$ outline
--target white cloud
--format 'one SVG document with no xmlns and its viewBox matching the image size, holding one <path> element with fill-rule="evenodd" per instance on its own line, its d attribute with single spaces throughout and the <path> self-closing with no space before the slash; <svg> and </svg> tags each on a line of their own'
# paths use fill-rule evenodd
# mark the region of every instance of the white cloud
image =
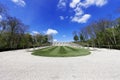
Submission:
<svg viewBox="0 0 120 80">
<path fill-rule="evenodd" d="M 106 0 L 100 0 L 96 1 L 96 3 L 97 6 L 102 6 L 108 3 L 108 1 Z"/>
<path fill-rule="evenodd" d="M 18 5 L 22 7 L 24 7 L 26 4 L 24 0 L 10 0 L 13 2 Z"/>
<path fill-rule="evenodd" d="M 87 7 L 92 6 L 90 5 L 95 5 L 99 7 L 104 6 L 107 2 L 107 0 L 85 0 L 82 4 L 82 6 Z"/>
<path fill-rule="evenodd" d="M 46 32 L 47 35 L 54 35 L 58 34 L 58 31 L 53 29 L 48 29 Z"/>
<path fill-rule="evenodd" d="M 56 42 L 59 40 L 55 39 L 52 41 Z"/>
<path fill-rule="evenodd" d="M 1 14 L 0 16 L 0 21 L 1 21 L 3 17 L 2 16 Z"/>
<path fill-rule="evenodd" d="M 80 1 L 81 0 L 72 0 L 71 4 L 70 2 L 70 7 L 73 8 L 75 8 Z"/>
<path fill-rule="evenodd" d="M 85 13 L 83 11 L 80 7 L 76 7 L 74 10 L 75 12 L 75 16 L 79 16 Z"/>
<path fill-rule="evenodd" d="M 61 20 L 64 20 L 64 17 L 63 16 L 59 16 Z"/>
<path fill-rule="evenodd" d="M 85 14 L 83 10 L 83 7 L 85 9 L 89 7 L 94 5 L 98 7 L 101 7 L 105 5 L 106 3 L 107 5 L 107 0 L 83 0 L 85 1 L 77 0 L 71 0 L 73 1 L 69 4 L 70 8 L 72 8 L 73 9 L 75 13 L 73 17 L 72 16 L 70 17 L 71 21 L 81 23 L 86 23 L 91 16 L 90 14 Z"/>
<path fill-rule="evenodd" d="M 86 23 L 91 16 L 90 14 L 85 14 L 82 16 L 74 16 L 72 19 L 73 22 L 84 23 Z"/>
<path fill-rule="evenodd" d="M 60 8 L 66 8 L 66 2 L 68 1 L 64 0 L 59 0 L 57 7 Z"/>
<path fill-rule="evenodd" d="M 40 34 L 38 31 L 32 31 L 32 34 L 35 35 Z"/>
<path fill-rule="evenodd" d="M 106 3 L 107 5 L 108 0 L 83 0 L 85 1 L 77 0 L 72 0 L 71 4 L 70 2 L 70 7 L 73 8 L 78 7 L 76 6 L 82 7 L 86 7 L 86 8 L 90 6 L 95 5 L 99 7 L 104 6 Z"/>
<path fill-rule="evenodd" d="M 88 14 L 85 13 L 83 9 L 86 9 L 91 6 L 101 7 L 108 3 L 108 0 L 71 0 L 70 4 L 69 2 L 69 6 L 74 12 L 74 16 L 70 16 L 71 21 L 81 23 L 86 23 L 91 16 L 88 12 Z M 59 2 L 57 6 L 59 7 L 57 8 L 66 8 L 67 0 L 59 0 Z M 61 21 L 62 20 L 66 19 L 66 17 L 60 16 Z"/>
<path fill-rule="evenodd" d="M 60 20 L 64 20 L 69 18 L 69 16 L 59 16 Z"/>
</svg>

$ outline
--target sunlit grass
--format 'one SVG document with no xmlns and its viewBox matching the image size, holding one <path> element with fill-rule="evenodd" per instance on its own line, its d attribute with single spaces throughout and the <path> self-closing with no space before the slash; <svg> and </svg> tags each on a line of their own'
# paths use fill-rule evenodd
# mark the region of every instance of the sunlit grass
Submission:
<svg viewBox="0 0 120 80">
<path fill-rule="evenodd" d="M 75 48 L 66 46 L 53 46 L 55 47 L 51 47 L 37 50 L 33 51 L 32 55 L 42 56 L 53 57 L 68 57 L 81 56 L 89 55 L 90 53 L 88 49 L 79 48 Z"/>
</svg>

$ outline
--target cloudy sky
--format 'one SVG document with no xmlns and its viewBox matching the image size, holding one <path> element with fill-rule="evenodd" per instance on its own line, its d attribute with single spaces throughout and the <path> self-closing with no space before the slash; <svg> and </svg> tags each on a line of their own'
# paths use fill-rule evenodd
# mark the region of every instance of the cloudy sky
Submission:
<svg viewBox="0 0 120 80">
<path fill-rule="evenodd" d="M 110 16 L 111 14 L 112 18 L 115 18 L 119 16 L 119 14 L 115 11 L 120 7 L 119 2 L 120 4 L 120 0 L 0 0 L 0 2 L 7 6 L 9 14 L 12 16 L 19 18 L 21 20 L 26 24 L 30 26 L 29 29 L 29 33 L 36 34 L 40 33 L 49 34 L 53 34 L 54 36 L 55 41 L 72 41 L 73 39 L 72 31 L 80 31 L 81 29 L 92 21 Z M 1 19 L 1 15 L 0 17 Z"/>
</svg>

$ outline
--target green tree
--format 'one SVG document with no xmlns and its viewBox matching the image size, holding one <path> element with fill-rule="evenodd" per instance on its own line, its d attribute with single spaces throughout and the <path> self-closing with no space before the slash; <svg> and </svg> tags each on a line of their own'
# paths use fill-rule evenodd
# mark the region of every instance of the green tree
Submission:
<svg viewBox="0 0 120 80">
<path fill-rule="evenodd" d="M 74 36 L 74 40 L 76 43 L 79 39 L 79 38 L 77 34 L 75 34 Z"/>
<path fill-rule="evenodd" d="M 80 36 L 80 41 L 83 42 L 85 41 L 84 35 L 81 33 Z"/>
</svg>

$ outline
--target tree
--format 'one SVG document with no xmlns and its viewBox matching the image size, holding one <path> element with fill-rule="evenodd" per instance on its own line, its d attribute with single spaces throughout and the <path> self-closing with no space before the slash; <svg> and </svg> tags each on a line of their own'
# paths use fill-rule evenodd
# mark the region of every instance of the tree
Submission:
<svg viewBox="0 0 120 80">
<path fill-rule="evenodd" d="M 7 9 L 1 2 L 0 4 L 0 15 L 5 16 L 7 15 Z"/>
<path fill-rule="evenodd" d="M 76 43 L 79 39 L 77 34 L 75 34 L 74 36 L 74 40 Z"/>
<path fill-rule="evenodd" d="M 48 43 L 48 35 L 44 35 L 43 38 L 42 44 L 43 42 L 43 44 Z"/>
<path fill-rule="evenodd" d="M 32 47 L 33 42 L 32 38 L 32 34 L 31 36 L 28 32 L 27 34 L 22 35 L 20 39 L 19 46 L 19 47 L 25 49 L 23 48 L 28 48 Z"/>
<path fill-rule="evenodd" d="M 85 39 L 82 33 L 80 33 L 80 41 L 83 42 L 85 41 Z"/>
<path fill-rule="evenodd" d="M 48 41 L 52 46 L 53 40 L 53 35 L 51 34 L 52 35 L 48 35 Z"/>
<path fill-rule="evenodd" d="M 21 35 L 24 34 L 25 30 L 25 28 L 26 26 L 18 19 L 14 17 L 8 17 L 7 20 L 7 26 L 5 27 L 8 27 L 4 30 L 9 33 L 9 45 L 11 49 L 14 48 L 16 48 L 18 45 L 18 43 L 20 40 Z"/>
<path fill-rule="evenodd" d="M 35 35 L 31 35 L 28 33 L 26 33 L 28 28 L 28 25 L 26 25 L 19 20 L 18 18 L 9 16 L 7 13 L 7 11 L 6 6 L 5 6 L 0 3 L 0 16 L 2 16 L 2 19 L 0 19 L 0 50 L 7 50 L 5 49 L 9 50 L 12 49 L 27 48 L 37 46 L 37 47 L 42 45 L 45 44 L 43 45 L 48 45 L 49 43 L 53 41 L 53 36 L 44 35 L 40 34 Z"/>
<path fill-rule="evenodd" d="M 80 41 L 84 42 L 83 41 L 85 42 L 83 43 L 87 43 L 91 46 L 101 47 L 112 48 L 118 48 L 116 49 L 120 48 L 119 44 L 120 46 L 120 18 L 115 19 L 117 20 L 113 20 L 102 18 L 104 19 L 95 20 L 97 21 L 92 22 L 85 27 L 84 29 L 80 30 L 80 37 L 79 35 Z M 74 39 L 76 36 L 76 32 L 74 32 Z"/>
</svg>

